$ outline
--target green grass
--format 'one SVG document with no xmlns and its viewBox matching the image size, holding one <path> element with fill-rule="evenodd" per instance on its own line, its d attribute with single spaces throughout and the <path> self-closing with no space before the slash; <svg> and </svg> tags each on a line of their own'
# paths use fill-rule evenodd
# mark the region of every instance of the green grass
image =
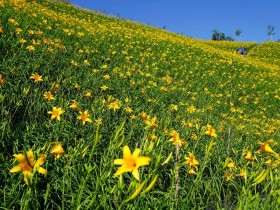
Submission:
<svg viewBox="0 0 280 210">
<path fill-rule="evenodd" d="M 65 3 L 42 1 L 6 1 L 0 0 L 0 135 L 0 209 L 191 209 L 277 209 L 280 204 L 279 147 L 280 129 L 279 103 L 280 97 L 280 72 L 278 43 L 242 43 L 249 50 L 246 58 L 233 52 L 241 43 L 205 41 L 186 37 L 155 28 L 89 11 L 85 11 Z M 150 164 L 139 168 L 140 180 L 136 180 L 130 172 L 114 177 L 120 165 L 114 165 L 114 160 L 122 157 L 122 150 L 125 145 L 129 146 L 132 152 L 137 148 L 141 149 L 140 155 L 152 158 Z M 40 166 L 48 170 L 47 176 L 34 171 L 31 182 L 27 185 L 24 181 L 22 172 L 10 173 L 10 169 L 18 164 L 13 154 L 25 154 L 29 149 L 34 152 L 34 161 L 45 153 L 47 160 Z M 69 106 L 77 100 L 81 112 L 87 110 L 93 123 L 79 121 L 80 112 Z M 67 153 L 56 160 L 51 151 L 54 142 L 60 142 Z M 189 153 L 193 154 L 200 164 L 193 166 L 196 175 L 189 174 L 190 165 L 185 163 Z M 55 107 L 62 108 L 61 120 L 52 119 L 49 113 Z M 174 132 L 185 145 L 179 148 L 169 140 L 175 139 Z M 206 135 L 208 123 L 216 130 L 217 137 Z M 49 90 L 56 99 L 47 101 L 43 95 Z M 144 189 L 133 199 L 129 199 L 141 184 Z M 37 72 L 43 81 L 36 82 L 29 77 Z M 276 151 L 270 154 L 267 148 L 262 151 L 260 142 Z M 157 175 L 157 180 L 149 192 L 144 192 Z M 255 156 L 253 160 L 244 159 L 249 150 Z M 241 170 L 246 171 L 246 177 L 240 176 Z M 236 167 L 230 166 L 230 157 Z M 170 154 L 171 159 L 163 164 Z M 89 91 L 92 96 L 84 96 Z M 257 178 L 263 172 L 264 176 Z"/>
</svg>

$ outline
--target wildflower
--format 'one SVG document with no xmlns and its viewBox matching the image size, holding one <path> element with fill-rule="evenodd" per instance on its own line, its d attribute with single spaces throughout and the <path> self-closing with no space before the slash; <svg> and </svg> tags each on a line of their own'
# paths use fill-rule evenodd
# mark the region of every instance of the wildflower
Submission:
<svg viewBox="0 0 280 210">
<path fill-rule="evenodd" d="M 172 104 L 170 108 L 172 109 L 170 110 L 178 111 L 178 105 L 176 105 Z"/>
<path fill-rule="evenodd" d="M 63 148 L 61 143 L 57 142 L 52 142 L 56 145 L 51 149 L 50 153 L 56 155 L 55 160 L 59 159 L 61 156 L 61 155 L 65 154 L 65 152 Z"/>
<path fill-rule="evenodd" d="M 198 138 L 197 134 L 193 133 L 192 133 L 190 138 L 193 140 L 197 140 Z"/>
<path fill-rule="evenodd" d="M 149 137 L 150 141 L 153 141 L 157 139 L 157 135 L 155 134 L 153 134 Z"/>
<path fill-rule="evenodd" d="M 172 130 L 170 134 L 172 138 L 168 141 L 171 142 L 175 145 L 178 143 L 179 147 L 181 147 L 185 145 L 185 144 L 184 140 L 181 139 L 178 132 L 174 130 Z"/>
<path fill-rule="evenodd" d="M 19 25 L 17 21 L 11 18 L 10 18 L 7 20 L 15 26 Z"/>
<path fill-rule="evenodd" d="M 101 125 L 102 123 L 102 118 L 99 118 L 95 120 L 95 124 L 97 125 Z"/>
<path fill-rule="evenodd" d="M 206 130 L 205 134 L 216 138 L 217 136 L 215 129 L 211 126 L 212 125 L 207 124 L 207 132 Z"/>
<path fill-rule="evenodd" d="M 44 98 L 49 101 L 51 100 L 55 100 L 55 99 L 50 91 L 44 93 Z"/>
<path fill-rule="evenodd" d="M 81 110 L 80 109 L 78 105 L 78 102 L 75 100 L 73 100 L 73 102 L 69 107 L 77 110 Z"/>
<path fill-rule="evenodd" d="M 83 125 L 87 122 L 91 123 L 92 121 L 89 117 L 91 116 L 88 114 L 88 110 L 83 111 L 85 112 L 80 111 L 79 114 L 80 112 L 80 116 L 77 117 L 77 119 L 82 120 L 82 123 Z"/>
<path fill-rule="evenodd" d="M 108 80 L 109 78 L 110 80 L 110 76 L 111 75 L 107 74 L 103 76 L 103 78 Z"/>
<path fill-rule="evenodd" d="M 42 78 L 43 77 L 38 74 L 36 72 L 34 75 L 33 73 L 31 77 L 30 75 L 30 79 L 33 79 L 35 81 L 33 82 L 38 82 L 43 81 Z"/>
<path fill-rule="evenodd" d="M 56 118 L 60 121 L 61 120 L 60 116 L 63 112 L 64 114 L 64 110 L 60 109 L 62 108 L 53 107 L 52 110 L 53 111 L 48 111 L 48 114 L 51 114 L 51 120 L 52 120 Z"/>
<path fill-rule="evenodd" d="M 55 81 L 52 85 L 52 88 L 55 90 L 53 91 L 58 91 L 60 89 L 60 85 L 57 83 Z"/>
<path fill-rule="evenodd" d="M 193 106 L 188 107 L 187 110 L 188 113 L 192 113 L 196 111 L 196 107 L 192 105 Z"/>
<path fill-rule="evenodd" d="M 126 97 L 124 101 L 126 102 L 124 103 L 129 103 L 130 101 L 130 99 Z"/>
<path fill-rule="evenodd" d="M 228 171 L 225 175 L 226 180 L 229 181 L 233 178 L 233 175 L 229 172 Z"/>
<path fill-rule="evenodd" d="M 128 146 L 124 146 L 123 149 L 123 159 L 116 159 L 114 160 L 114 164 L 121 165 L 118 169 L 114 175 L 114 177 L 115 177 L 125 172 L 132 172 L 133 177 L 139 181 L 139 173 L 138 168 L 145 165 L 149 165 L 152 158 L 144 156 L 139 156 L 139 154 L 141 151 L 139 148 L 135 149 L 135 151 L 131 154 L 130 148 Z"/>
<path fill-rule="evenodd" d="M 4 84 L 5 81 L 2 75 L 0 73 L 0 85 Z"/>
<path fill-rule="evenodd" d="M 250 150 L 246 149 L 244 158 L 248 160 L 254 160 L 255 158 L 253 154 L 252 154 Z"/>
<path fill-rule="evenodd" d="M 108 86 L 104 85 L 100 87 L 102 91 L 103 90 L 107 90 L 108 88 Z"/>
<path fill-rule="evenodd" d="M 112 102 L 108 105 L 109 109 L 113 109 L 115 111 L 119 109 L 120 109 L 121 105 L 122 104 L 118 101 L 113 101 L 115 102 Z"/>
<path fill-rule="evenodd" d="M 263 143 L 259 141 L 258 143 L 260 144 L 260 148 L 259 151 L 265 152 L 275 154 L 277 153 L 270 147 L 269 143 L 271 143 L 274 141 L 272 140 L 267 140 L 267 141 Z"/>
<path fill-rule="evenodd" d="M 147 113 L 143 112 L 142 112 L 140 116 L 141 119 L 146 120 L 148 117 Z"/>
<path fill-rule="evenodd" d="M 86 91 L 85 96 L 89 98 L 92 98 L 91 92 L 90 91 Z"/>
<path fill-rule="evenodd" d="M 247 179 L 247 172 L 245 168 L 241 168 L 243 169 L 240 169 L 240 174 L 239 172 L 238 176 L 245 178 L 243 179 Z"/>
<path fill-rule="evenodd" d="M 234 162 L 231 158 L 227 158 L 226 163 L 226 167 L 228 168 L 235 169 L 236 167 Z"/>
<path fill-rule="evenodd" d="M 197 174 L 196 173 L 197 167 L 196 166 L 192 166 L 192 168 L 191 166 L 188 172 L 188 174 L 193 175 Z"/>
<path fill-rule="evenodd" d="M 16 33 L 17 35 L 21 33 L 22 31 L 22 29 L 21 28 L 17 28 L 16 31 Z"/>
<path fill-rule="evenodd" d="M 183 162 L 191 167 L 194 166 L 199 165 L 199 162 L 191 152 L 189 152 L 189 156 L 185 158 L 186 160 L 187 161 Z"/>
<path fill-rule="evenodd" d="M 152 118 L 151 119 L 149 115 L 144 121 L 147 126 L 144 128 L 149 129 L 154 129 L 158 127 L 157 122 L 158 121 L 156 116 L 155 116 Z"/>
<path fill-rule="evenodd" d="M 1 26 L 0 29 L 0 34 L 3 33 L 3 30 Z"/>
<path fill-rule="evenodd" d="M 25 48 L 30 51 L 35 51 L 35 47 L 31 45 L 30 45 Z"/>
<path fill-rule="evenodd" d="M 22 171 L 24 178 L 25 183 L 28 185 L 30 182 L 32 178 L 33 172 L 39 171 L 38 172 L 45 175 L 47 174 L 47 170 L 41 167 L 40 166 L 45 162 L 46 156 L 47 155 L 42 155 L 35 161 L 34 159 L 33 152 L 30 150 L 24 154 L 14 154 L 13 156 L 18 160 L 20 164 L 16 166 L 15 166 L 11 169 L 10 170 L 11 173 Z"/>
<path fill-rule="evenodd" d="M 130 113 L 134 111 L 129 107 L 125 107 L 125 111 L 129 113 Z"/>
<path fill-rule="evenodd" d="M 80 89 L 80 85 L 77 83 L 75 83 L 74 87 L 77 91 L 78 90 Z"/>
</svg>

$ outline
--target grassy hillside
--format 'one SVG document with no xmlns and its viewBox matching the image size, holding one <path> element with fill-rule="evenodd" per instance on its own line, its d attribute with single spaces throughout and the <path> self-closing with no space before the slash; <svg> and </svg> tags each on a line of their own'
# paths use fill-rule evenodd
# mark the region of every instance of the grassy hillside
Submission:
<svg viewBox="0 0 280 210">
<path fill-rule="evenodd" d="M 14 0 L 6 1 L 0 0 L 0 139 L 0 208 L 7 209 L 167 209 L 259 209 L 263 208 L 274 209 L 280 205 L 279 147 L 280 131 L 280 79 L 279 44 L 270 42 L 259 45 L 252 43 L 220 42 L 197 40 L 147 26 L 94 12 L 78 9 L 74 6 L 60 2 Z M 241 45 L 249 49 L 248 57 L 243 57 L 234 52 Z"/>
</svg>

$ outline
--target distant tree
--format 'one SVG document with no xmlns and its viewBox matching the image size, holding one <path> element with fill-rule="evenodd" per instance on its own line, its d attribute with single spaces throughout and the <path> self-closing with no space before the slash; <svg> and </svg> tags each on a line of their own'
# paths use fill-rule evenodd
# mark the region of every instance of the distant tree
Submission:
<svg viewBox="0 0 280 210">
<path fill-rule="evenodd" d="M 268 33 L 267 33 L 270 37 L 271 42 L 272 40 L 272 36 L 276 34 L 276 32 L 274 32 L 275 27 L 271 25 L 270 25 L 266 28 L 268 29 Z"/>
<path fill-rule="evenodd" d="M 234 41 L 234 39 L 230 36 L 226 36 L 225 39 L 227 41 Z"/>
<path fill-rule="evenodd" d="M 234 40 L 233 38 L 229 36 L 225 36 L 225 34 L 221 32 L 220 32 L 217 30 L 213 30 L 212 39 L 212 40 L 221 41 L 223 40 L 228 41 L 234 41 Z"/>
<path fill-rule="evenodd" d="M 238 38 L 239 42 L 240 41 L 240 37 L 239 39 L 241 33 L 243 32 L 239 29 L 238 28 L 235 32 L 235 34 Z"/>
</svg>

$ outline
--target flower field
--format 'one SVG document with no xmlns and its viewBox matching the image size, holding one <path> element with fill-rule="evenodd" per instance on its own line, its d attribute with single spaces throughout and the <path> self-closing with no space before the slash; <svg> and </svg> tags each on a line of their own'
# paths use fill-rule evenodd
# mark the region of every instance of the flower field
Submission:
<svg viewBox="0 0 280 210">
<path fill-rule="evenodd" d="M 275 209 L 280 208 L 280 70 L 280 43 L 269 42 L 260 44 L 245 42 L 223 42 L 198 40 L 130 21 L 79 8 L 63 2 L 36 0 L 0 0 L 0 180 L 0 209 Z M 244 58 L 235 52 L 240 45 L 248 49 L 248 55 Z"/>
</svg>

